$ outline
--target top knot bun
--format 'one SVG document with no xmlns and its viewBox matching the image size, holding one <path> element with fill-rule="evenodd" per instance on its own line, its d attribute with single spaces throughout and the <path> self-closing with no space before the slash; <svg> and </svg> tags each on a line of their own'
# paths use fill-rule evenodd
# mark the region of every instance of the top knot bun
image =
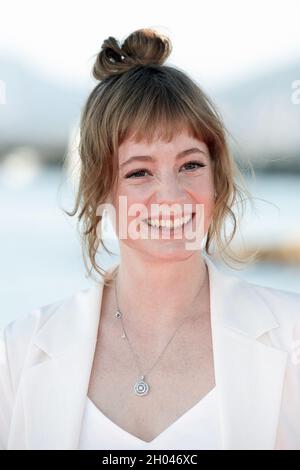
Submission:
<svg viewBox="0 0 300 470">
<path fill-rule="evenodd" d="M 130 34 L 124 41 L 122 45 L 112 36 L 108 37 L 103 43 L 92 70 L 93 76 L 98 80 L 102 80 L 110 76 L 119 74 L 127 71 L 131 68 L 138 65 L 158 64 L 162 65 L 171 53 L 172 47 L 169 38 L 152 29 L 139 29 Z"/>
</svg>

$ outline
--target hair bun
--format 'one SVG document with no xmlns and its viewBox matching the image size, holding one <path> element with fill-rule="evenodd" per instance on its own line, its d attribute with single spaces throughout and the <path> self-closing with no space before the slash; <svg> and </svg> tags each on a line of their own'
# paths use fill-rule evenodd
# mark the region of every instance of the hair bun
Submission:
<svg viewBox="0 0 300 470">
<path fill-rule="evenodd" d="M 158 64 L 162 65 L 171 53 L 172 46 L 169 38 L 152 29 L 139 29 L 130 34 L 124 41 L 122 45 L 112 36 L 105 39 L 97 56 L 92 72 L 94 77 L 98 80 L 102 80 L 112 75 L 116 75 L 125 72 L 131 68 L 138 65 Z"/>
</svg>

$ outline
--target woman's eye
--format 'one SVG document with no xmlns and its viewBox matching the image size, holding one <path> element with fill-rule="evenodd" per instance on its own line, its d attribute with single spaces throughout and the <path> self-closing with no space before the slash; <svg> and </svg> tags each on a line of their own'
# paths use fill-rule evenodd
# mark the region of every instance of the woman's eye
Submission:
<svg viewBox="0 0 300 470">
<path fill-rule="evenodd" d="M 202 163 L 195 161 L 190 161 L 192 162 L 188 162 L 188 163 L 183 165 L 183 167 L 185 167 L 191 165 L 195 165 L 199 168 L 200 167 L 205 167 L 206 165 Z"/>
<path fill-rule="evenodd" d="M 135 175 L 138 175 L 142 173 L 146 173 L 144 172 L 148 173 L 149 172 L 145 169 L 143 169 L 132 173 L 128 173 L 130 174 L 126 175 L 126 178 L 137 178 L 139 177 Z"/>
<path fill-rule="evenodd" d="M 143 174 L 147 173 L 150 174 L 147 169 L 142 169 L 128 174 L 125 178 L 132 178 L 134 179 L 137 178 L 145 176 Z M 192 161 L 183 165 L 183 167 L 186 167 L 192 165 L 196 165 L 196 167 L 205 167 L 206 165 L 202 163 L 196 161 Z"/>
</svg>

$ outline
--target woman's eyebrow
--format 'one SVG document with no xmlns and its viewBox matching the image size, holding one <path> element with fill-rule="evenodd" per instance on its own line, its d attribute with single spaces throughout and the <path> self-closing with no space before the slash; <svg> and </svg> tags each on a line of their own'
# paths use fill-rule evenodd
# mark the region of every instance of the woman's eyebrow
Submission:
<svg viewBox="0 0 300 470">
<path fill-rule="evenodd" d="M 130 163 L 134 161 L 156 161 L 156 159 L 149 155 L 143 155 L 139 156 L 132 156 L 126 161 L 119 166 L 122 168 Z M 184 157 L 187 155 L 194 153 L 201 153 L 205 155 L 205 151 L 198 149 L 200 148 L 189 148 L 191 149 L 187 149 L 180 152 L 176 155 L 176 160 Z"/>
</svg>

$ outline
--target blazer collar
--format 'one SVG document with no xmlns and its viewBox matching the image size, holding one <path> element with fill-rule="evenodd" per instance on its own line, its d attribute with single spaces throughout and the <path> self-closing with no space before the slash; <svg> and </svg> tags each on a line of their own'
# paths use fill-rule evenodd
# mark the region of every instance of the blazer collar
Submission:
<svg viewBox="0 0 300 470">
<path fill-rule="evenodd" d="M 250 338 L 257 338 L 270 330 L 279 326 L 269 307 L 254 289 L 252 285 L 233 275 L 222 271 L 207 255 L 203 255 L 209 274 L 211 313 L 216 315 L 215 320 L 222 326 L 243 334 Z M 58 355 L 70 348 L 78 346 L 85 340 L 89 341 L 94 339 L 100 317 L 103 285 L 102 280 L 89 288 L 78 291 L 59 306 L 50 317 L 47 316 L 35 337 L 35 344 L 51 357 Z M 117 267 L 119 263 L 115 263 L 108 271 L 112 272 Z"/>
<path fill-rule="evenodd" d="M 211 315 L 215 315 L 214 320 L 224 327 L 240 333 L 250 338 L 257 338 L 270 330 L 279 326 L 278 322 L 272 313 L 269 307 L 256 291 L 253 285 L 232 274 L 223 272 L 221 268 L 217 267 L 207 255 L 204 256 L 209 272 L 211 303 Z"/>
<path fill-rule="evenodd" d="M 217 389 L 221 429 L 222 449 L 272 449 L 275 444 L 276 432 L 287 353 L 282 350 L 273 348 L 264 338 L 264 334 L 279 326 L 271 310 L 252 285 L 233 275 L 221 271 L 207 255 L 204 255 L 209 274 L 212 332 L 215 376 Z M 20 394 L 22 398 L 17 404 L 16 409 L 21 405 L 24 419 L 12 433 L 10 443 L 11 449 L 16 445 L 34 449 L 77 449 L 97 337 L 101 308 L 103 280 L 89 288 L 77 292 L 54 309 L 50 306 L 44 308 L 40 327 L 35 336 L 32 356 L 20 384 Z M 24 443 L 19 436 L 24 425 Z M 114 270 L 119 263 L 115 263 L 109 270 Z"/>
<path fill-rule="evenodd" d="M 279 327 L 279 323 L 267 303 L 261 295 L 255 285 L 249 283 L 234 275 L 223 272 L 213 264 L 211 260 L 206 257 L 210 278 L 212 338 L 216 386 L 217 386 L 222 445 L 223 449 L 264 450 L 275 448 L 286 365 L 288 354 L 285 350 L 273 347 L 269 333 L 273 329 Z"/>
<path fill-rule="evenodd" d="M 88 288 L 80 290 L 64 301 L 59 306 L 51 315 L 45 315 L 45 319 L 35 337 L 34 344 L 51 357 L 56 357 L 69 350 L 79 347 L 84 343 L 92 341 L 96 339 L 97 330 L 101 312 L 101 305 L 103 289 L 103 279 Z"/>
</svg>

